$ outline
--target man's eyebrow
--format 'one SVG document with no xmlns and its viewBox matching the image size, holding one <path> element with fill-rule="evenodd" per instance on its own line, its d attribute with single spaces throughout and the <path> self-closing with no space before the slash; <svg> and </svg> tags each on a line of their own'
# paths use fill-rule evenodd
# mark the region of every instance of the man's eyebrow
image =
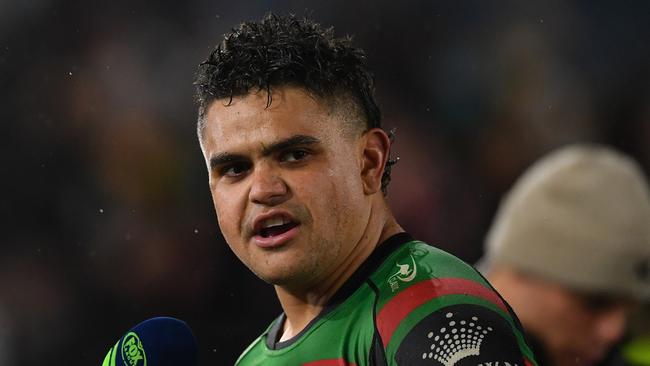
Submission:
<svg viewBox="0 0 650 366">
<path fill-rule="evenodd" d="M 262 156 L 267 156 L 271 155 L 276 152 L 292 147 L 302 145 L 311 145 L 320 143 L 319 139 L 315 137 L 307 135 L 293 135 L 291 137 L 274 142 L 267 146 L 263 146 L 262 151 Z"/>
<path fill-rule="evenodd" d="M 246 157 L 242 155 L 224 152 L 210 158 L 210 168 L 213 169 L 218 166 L 233 162 L 238 162 L 245 161 Z"/>
<path fill-rule="evenodd" d="M 311 145 L 320 143 L 320 140 L 312 136 L 306 135 L 295 135 L 288 138 L 277 141 L 272 143 L 267 146 L 263 146 L 262 151 L 262 156 L 269 156 L 276 152 L 292 147 L 302 145 Z M 211 169 L 226 164 L 234 162 L 240 162 L 248 160 L 246 156 L 239 154 L 235 154 L 226 152 L 222 152 L 210 158 L 209 163 Z"/>
</svg>

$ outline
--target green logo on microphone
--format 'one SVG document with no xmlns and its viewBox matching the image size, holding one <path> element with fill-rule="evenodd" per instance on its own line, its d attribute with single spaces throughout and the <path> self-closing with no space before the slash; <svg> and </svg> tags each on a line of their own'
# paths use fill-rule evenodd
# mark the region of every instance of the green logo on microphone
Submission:
<svg viewBox="0 0 650 366">
<path fill-rule="evenodd" d="M 138 336 L 135 332 L 130 332 L 125 335 L 121 348 L 121 354 L 124 361 L 124 366 L 147 366 L 146 356 L 141 342 Z"/>
</svg>

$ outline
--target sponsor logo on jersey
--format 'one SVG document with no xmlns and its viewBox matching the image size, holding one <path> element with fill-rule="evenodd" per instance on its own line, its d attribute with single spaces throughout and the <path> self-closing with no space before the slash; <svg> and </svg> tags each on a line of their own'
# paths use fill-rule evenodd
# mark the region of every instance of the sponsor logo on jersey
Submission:
<svg viewBox="0 0 650 366">
<path fill-rule="evenodd" d="M 493 327 L 482 325 L 477 316 L 473 316 L 468 319 L 454 319 L 454 313 L 448 312 L 445 316 L 448 322 L 445 326 L 435 331 L 428 332 L 427 337 L 431 343 L 429 352 L 422 353 L 422 360 L 433 359 L 446 366 L 453 366 L 461 360 L 467 357 L 474 356 L 480 356 L 481 352 L 481 346 L 485 339 L 493 330 Z M 498 361 L 490 362 L 482 361 L 477 366 L 520 366 L 516 363 Z"/>
<path fill-rule="evenodd" d="M 416 277 L 417 273 L 417 268 L 415 260 L 412 255 L 409 255 L 411 262 L 410 264 L 406 263 L 406 264 L 395 263 L 398 268 L 397 272 L 392 275 L 388 278 L 388 282 L 393 292 L 399 288 L 399 281 L 404 282 L 410 282 Z"/>
<path fill-rule="evenodd" d="M 121 348 L 121 354 L 124 361 L 124 366 L 146 366 L 147 364 L 146 355 L 144 351 L 143 346 L 138 336 L 135 332 L 130 332 L 125 335 Z"/>
</svg>

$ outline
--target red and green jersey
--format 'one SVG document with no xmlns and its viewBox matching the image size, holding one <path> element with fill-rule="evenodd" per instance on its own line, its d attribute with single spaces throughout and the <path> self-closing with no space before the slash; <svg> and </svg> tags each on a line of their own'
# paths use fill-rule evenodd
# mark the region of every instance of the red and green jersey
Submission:
<svg viewBox="0 0 650 366">
<path fill-rule="evenodd" d="M 321 314 L 302 331 L 290 340 L 279 342 L 285 315 L 278 317 L 262 335 L 253 342 L 238 359 L 236 365 L 291 366 L 295 365 L 316 366 L 372 365 L 521 366 L 537 364 L 525 339 L 519 322 L 509 306 L 474 268 L 448 253 L 419 241 L 415 241 L 405 232 L 392 237 L 380 246 L 333 297 Z"/>
</svg>

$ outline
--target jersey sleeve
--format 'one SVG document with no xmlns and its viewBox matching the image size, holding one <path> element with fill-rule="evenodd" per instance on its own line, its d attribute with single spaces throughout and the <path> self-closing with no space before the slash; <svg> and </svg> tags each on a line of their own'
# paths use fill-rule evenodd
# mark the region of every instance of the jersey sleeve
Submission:
<svg viewBox="0 0 650 366">
<path fill-rule="evenodd" d="M 427 315 L 416 323 L 399 342 L 393 346 L 396 350 L 394 359 L 389 365 L 443 365 L 448 366 L 455 365 L 459 366 L 492 365 L 530 365 L 519 348 L 516 336 L 513 332 L 510 324 L 498 313 L 482 306 L 469 304 L 459 304 L 442 308 Z"/>
<path fill-rule="evenodd" d="M 407 248 L 387 261 L 387 270 L 379 271 L 373 279 L 378 298 L 375 317 L 376 331 L 383 347 L 385 361 L 378 364 L 406 366 L 425 365 L 463 366 L 468 365 L 531 366 L 538 365 L 525 339 L 523 330 L 514 313 L 508 305 L 480 274 L 470 266 L 456 258 L 435 248 L 431 249 L 418 244 Z"/>
</svg>

